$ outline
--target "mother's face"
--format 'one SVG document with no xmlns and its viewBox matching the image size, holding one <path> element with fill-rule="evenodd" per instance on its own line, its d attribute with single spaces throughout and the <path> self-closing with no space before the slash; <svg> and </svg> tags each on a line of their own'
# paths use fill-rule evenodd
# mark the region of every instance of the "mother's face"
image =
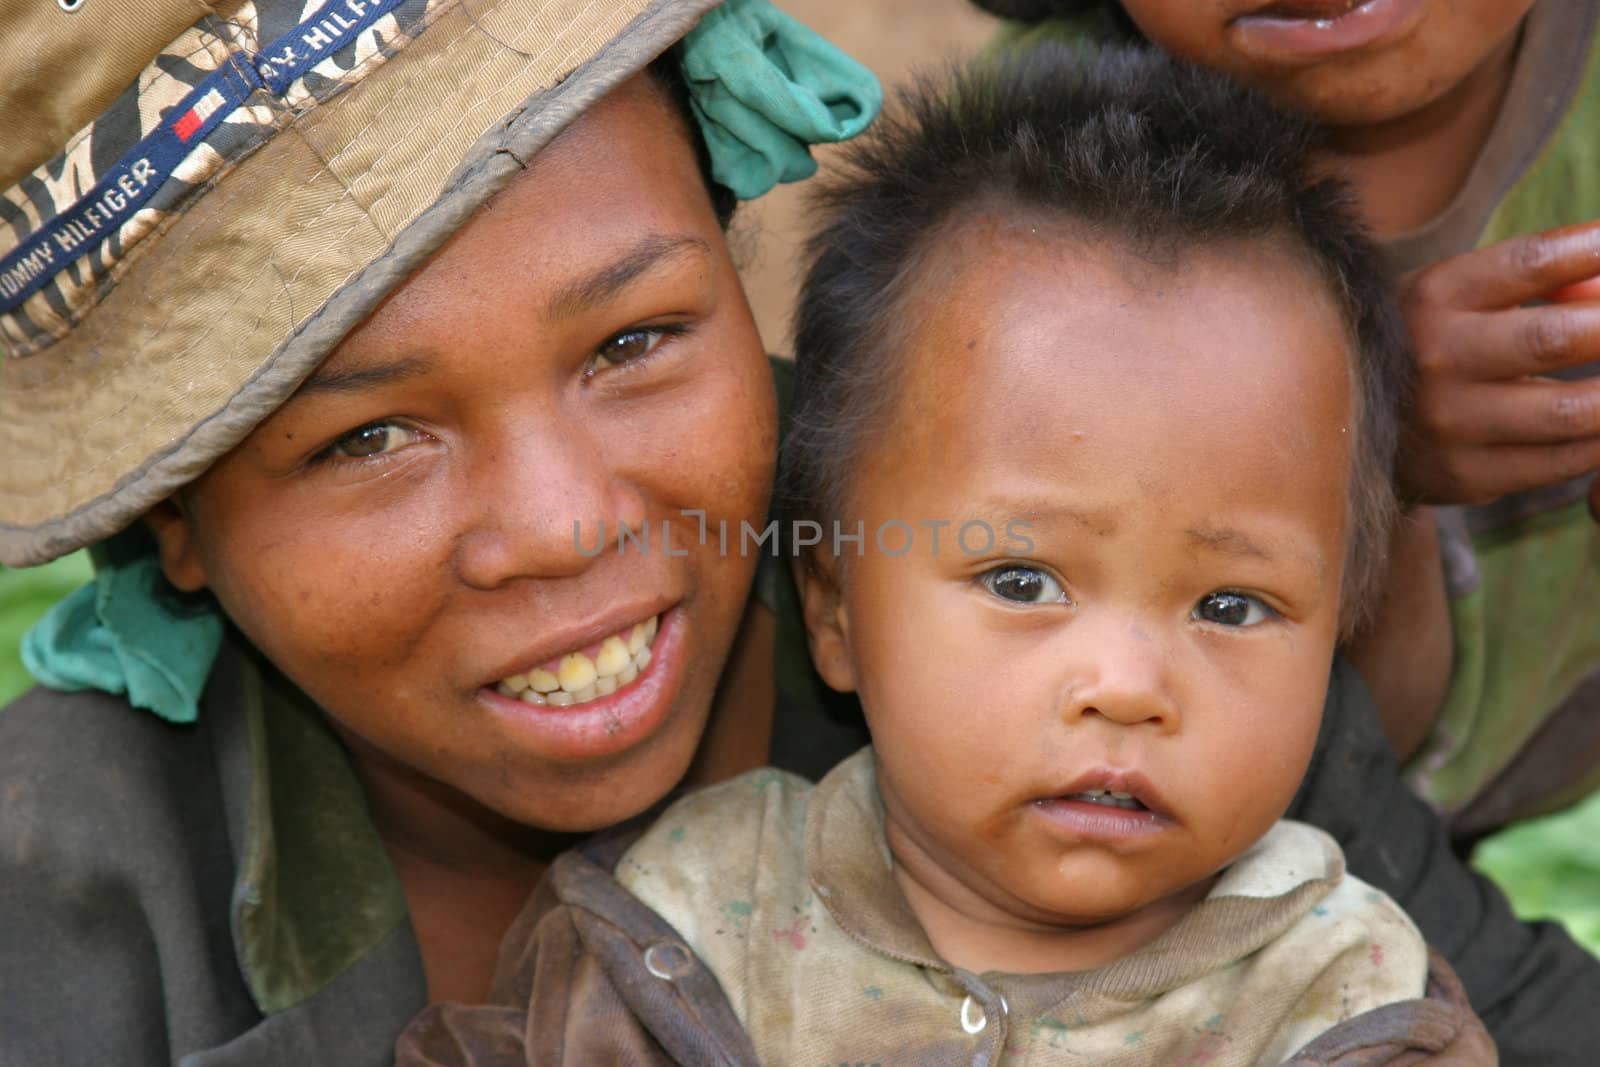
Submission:
<svg viewBox="0 0 1600 1067">
<path fill-rule="evenodd" d="M 719 552 L 715 522 L 759 524 L 767 501 L 775 441 L 774 397 L 761 346 L 679 116 L 643 75 L 615 92 L 564 133 L 332 354 L 300 391 L 155 522 L 169 576 L 182 588 L 209 586 L 244 633 L 332 716 L 365 774 L 426 793 L 442 783 L 523 824 L 566 830 L 600 827 L 642 810 L 676 783 L 692 756 L 747 593 L 755 558 Z M 586 663 L 616 668 L 615 643 L 652 618 L 660 619 L 647 666 L 578 691 L 573 706 L 532 705 L 496 687 L 580 651 Z M 650 528 L 650 551 L 616 551 L 617 524 Z M 713 526 L 704 546 L 683 509 L 704 509 Z M 583 682 L 584 664 L 574 658 L 565 680 Z M 610 547 L 593 555 L 602 522 Z M 671 555 L 659 542 L 671 519 Z"/>
</svg>

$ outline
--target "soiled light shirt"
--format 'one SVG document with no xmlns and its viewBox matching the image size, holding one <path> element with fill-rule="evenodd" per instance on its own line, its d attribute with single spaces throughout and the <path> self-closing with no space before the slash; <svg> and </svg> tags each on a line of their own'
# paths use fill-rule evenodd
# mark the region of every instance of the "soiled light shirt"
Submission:
<svg viewBox="0 0 1600 1067">
<path fill-rule="evenodd" d="M 1052 974 L 974 974 L 951 966 L 936 953 L 894 879 L 870 748 L 846 760 L 816 786 L 776 770 L 757 771 L 678 801 L 625 855 L 615 871 L 619 881 L 673 924 L 716 975 L 764 1063 L 814 1065 L 901 1063 L 1246 1065 L 1279 1063 L 1327 1029 L 1370 1009 L 1423 996 L 1428 966 L 1426 947 L 1413 924 L 1388 897 L 1345 872 L 1341 852 L 1331 837 L 1307 825 L 1283 820 L 1224 872 L 1208 896 L 1161 936 L 1120 961 L 1089 971 Z"/>
</svg>

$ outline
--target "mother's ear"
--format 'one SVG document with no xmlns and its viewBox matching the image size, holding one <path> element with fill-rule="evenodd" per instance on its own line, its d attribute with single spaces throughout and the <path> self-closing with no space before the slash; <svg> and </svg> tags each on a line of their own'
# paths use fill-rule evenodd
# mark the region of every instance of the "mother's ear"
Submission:
<svg viewBox="0 0 1600 1067">
<path fill-rule="evenodd" d="M 157 543 L 159 560 L 166 579 L 181 592 L 198 592 L 208 585 L 205 568 L 200 556 L 193 525 L 192 514 L 179 497 L 175 495 L 162 501 L 145 514 L 142 520 Z"/>
<path fill-rule="evenodd" d="M 812 555 L 792 561 L 793 574 L 801 598 L 811 657 L 818 673 L 830 687 L 841 692 L 852 692 L 857 686 L 850 649 L 848 613 L 844 605 L 838 578 L 839 562 Z"/>
</svg>

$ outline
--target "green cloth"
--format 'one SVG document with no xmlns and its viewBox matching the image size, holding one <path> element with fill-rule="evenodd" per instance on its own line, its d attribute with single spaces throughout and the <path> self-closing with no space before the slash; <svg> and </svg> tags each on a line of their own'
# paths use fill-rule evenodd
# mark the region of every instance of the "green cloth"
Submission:
<svg viewBox="0 0 1600 1067">
<path fill-rule="evenodd" d="M 848 140 L 863 131 L 881 109 L 882 91 L 872 73 L 799 22 L 764 0 L 731 0 L 708 13 L 682 43 L 682 66 L 690 91 L 692 106 L 710 153 L 713 177 L 743 200 L 758 197 L 778 183 L 804 179 L 817 171 L 807 145 Z"/>
<path fill-rule="evenodd" d="M 227 655 L 219 659 L 219 682 L 207 705 L 222 697 L 230 706 L 220 712 L 242 718 L 248 753 L 246 833 L 234 894 L 233 926 L 241 973 L 263 1015 L 278 1014 L 318 994 L 407 921 L 407 904 L 399 881 L 367 809 L 365 796 L 344 748 L 315 704 L 287 679 L 245 648 L 236 633 Z"/>
<path fill-rule="evenodd" d="M 217 613 L 204 605 L 192 612 L 179 610 L 175 594 L 161 595 L 166 584 L 149 537 L 137 527 L 113 538 L 94 550 L 95 579 L 52 607 L 24 637 L 20 653 L 26 667 L 42 684 L 61 691 L 93 689 L 127 697 L 133 706 L 150 710 L 172 723 L 190 723 L 196 719 L 199 699 L 221 641 L 222 623 Z"/>
</svg>

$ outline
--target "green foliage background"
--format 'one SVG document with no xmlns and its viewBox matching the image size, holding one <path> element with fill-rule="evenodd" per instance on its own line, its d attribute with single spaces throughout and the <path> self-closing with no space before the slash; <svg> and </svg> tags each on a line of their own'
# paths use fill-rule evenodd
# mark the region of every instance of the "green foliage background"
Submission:
<svg viewBox="0 0 1600 1067">
<path fill-rule="evenodd" d="M 1518 914 L 1525 918 L 1552 918 L 1560 920 L 1593 952 L 1600 956 L 1600 795 L 1567 812 L 1518 825 L 1482 843 L 1473 862 L 1505 888 Z M 0 568 L 0 707 L 33 684 L 18 659 L 18 647 L 22 635 L 49 606 L 90 578 L 91 569 L 85 554 L 77 553 L 43 567 L 19 571 Z"/>
<path fill-rule="evenodd" d="M 41 567 L 18 570 L 0 569 L 0 708 L 33 684 L 17 654 L 22 635 L 50 606 L 90 578 L 92 570 L 86 553 L 78 552 Z"/>
</svg>

